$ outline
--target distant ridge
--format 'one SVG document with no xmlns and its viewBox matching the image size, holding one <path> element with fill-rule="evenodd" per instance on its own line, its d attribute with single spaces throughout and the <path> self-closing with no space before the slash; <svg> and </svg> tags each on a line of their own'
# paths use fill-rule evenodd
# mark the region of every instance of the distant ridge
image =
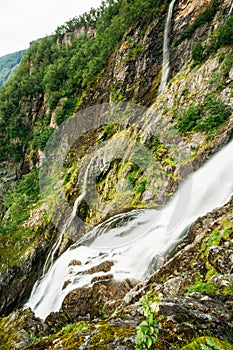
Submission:
<svg viewBox="0 0 233 350">
<path fill-rule="evenodd" d="M 23 50 L 10 54 L 5 55 L 1 57 L 0 58 L 0 87 L 4 84 L 7 79 L 9 78 L 13 71 L 17 66 L 20 62 L 22 58 L 25 54 L 27 50 Z"/>
</svg>

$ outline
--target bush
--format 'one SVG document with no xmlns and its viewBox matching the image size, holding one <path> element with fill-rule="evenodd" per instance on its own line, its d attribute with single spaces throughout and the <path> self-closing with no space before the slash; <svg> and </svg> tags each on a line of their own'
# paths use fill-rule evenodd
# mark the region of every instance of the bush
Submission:
<svg viewBox="0 0 233 350">
<path fill-rule="evenodd" d="M 181 112 L 181 114 L 177 116 L 176 120 L 178 128 L 180 132 L 201 131 L 207 133 L 212 133 L 214 132 L 225 123 L 231 114 L 231 109 L 223 103 L 220 99 L 216 98 L 213 94 L 206 97 L 204 103 L 201 105 L 192 105 L 185 111 Z"/>
<path fill-rule="evenodd" d="M 233 44 L 233 16 L 231 16 L 220 28 L 217 34 L 217 41 L 215 45 L 215 48 L 216 50 L 221 47 L 225 45 L 229 45 Z"/>
<path fill-rule="evenodd" d="M 178 128 L 180 132 L 188 132 L 194 130 L 197 125 L 198 122 L 201 118 L 201 110 L 200 106 L 191 105 L 188 109 L 187 111 L 182 112 L 182 114 L 178 117 L 177 118 L 177 122 Z"/>
<path fill-rule="evenodd" d="M 200 63 L 203 60 L 204 56 L 203 51 L 203 47 L 201 43 L 199 42 L 198 41 L 194 47 L 193 46 L 192 53 L 192 59 L 194 60 L 194 64 Z"/>
</svg>

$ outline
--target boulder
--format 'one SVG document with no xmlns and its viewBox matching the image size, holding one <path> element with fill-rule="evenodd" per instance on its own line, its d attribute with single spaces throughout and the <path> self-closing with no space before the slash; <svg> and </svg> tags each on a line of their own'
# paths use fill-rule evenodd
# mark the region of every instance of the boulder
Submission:
<svg viewBox="0 0 233 350">
<path fill-rule="evenodd" d="M 107 275 L 103 280 L 104 276 L 101 277 L 99 281 L 98 279 L 93 280 L 94 282 L 92 286 L 85 286 L 81 288 L 71 291 L 65 298 L 62 305 L 60 312 L 64 312 L 72 320 L 77 320 L 84 317 L 87 318 L 92 317 L 90 318 L 100 317 L 106 315 L 111 314 L 126 294 L 135 284 L 135 282 L 129 280 L 123 281 L 118 281 L 114 280 L 112 275 Z"/>
</svg>

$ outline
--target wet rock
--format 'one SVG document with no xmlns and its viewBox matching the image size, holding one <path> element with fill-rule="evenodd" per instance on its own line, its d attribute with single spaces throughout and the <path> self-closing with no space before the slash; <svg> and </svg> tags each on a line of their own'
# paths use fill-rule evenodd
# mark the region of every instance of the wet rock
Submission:
<svg viewBox="0 0 233 350">
<path fill-rule="evenodd" d="M 68 266 L 74 266 L 81 265 L 81 261 L 77 260 L 72 260 L 69 264 Z"/>
<path fill-rule="evenodd" d="M 58 330 L 67 324 L 70 320 L 66 314 L 61 312 L 51 312 L 47 317 L 44 322 L 48 327 L 51 330 L 49 331 L 53 331 L 53 332 Z"/>
<path fill-rule="evenodd" d="M 219 247 L 217 246 L 215 247 L 211 247 L 209 251 L 208 261 L 217 271 L 223 274 L 233 273 L 233 250 L 229 250 L 223 247 Z"/>
<path fill-rule="evenodd" d="M 121 282 L 115 281 L 110 275 L 109 278 L 102 281 L 95 282 L 92 287 L 85 287 L 78 289 L 71 292 L 67 295 L 63 302 L 61 310 L 67 314 L 69 318 L 73 320 L 77 320 L 81 317 L 87 317 L 90 315 L 91 318 L 103 316 L 103 313 L 111 314 L 123 298 L 128 291 L 133 287 L 133 282 L 129 281 L 129 280 Z"/>
<path fill-rule="evenodd" d="M 107 274 L 109 275 L 98 276 L 94 277 L 91 281 L 91 283 L 93 283 L 106 280 L 112 279 L 115 277 L 111 274 Z"/>
<path fill-rule="evenodd" d="M 93 274 L 97 272 L 108 272 L 112 269 L 110 268 L 115 264 L 111 261 L 106 261 L 102 263 L 89 269 L 89 270 L 84 271 L 83 273 L 88 274 Z"/>
</svg>

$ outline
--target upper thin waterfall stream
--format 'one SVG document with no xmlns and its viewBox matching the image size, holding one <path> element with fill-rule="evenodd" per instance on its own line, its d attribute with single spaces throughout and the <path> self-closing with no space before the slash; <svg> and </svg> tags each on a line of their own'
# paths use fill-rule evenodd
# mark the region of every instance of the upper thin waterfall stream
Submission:
<svg viewBox="0 0 233 350">
<path fill-rule="evenodd" d="M 231 142 L 210 159 L 203 167 L 189 176 L 165 207 L 161 209 L 134 210 L 130 212 L 116 215 L 96 227 L 63 253 L 51 266 L 45 275 L 35 284 L 30 298 L 26 306 L 31 308 L 37 316 L 43 319 L 51 312 L 59 310 L 66 295 L 71 291 L 86 285 L 91 285 L 92 277 L 108 274 L 103 272 L 97 272 L 92 275 L 84 272 L 105 261 L 110 261 L 114 263 L 110 272 L 118 281 L 127 278 L 141 280 L 147 276 L 150 265 L 157 256 L 166 254 L 169 248 L 178 242 L 185 234 L 190 226 L 195 220 L 216 208 L 221 207 L 230 200 L 233 194 L 233 164 L 232 160 L 233 148 L 233 140 Z M 70 262 L 75 259 L 81 261 L 80 265 L 70 266 Z M 64 286 L 65 281 L 69 282 Z"/>
<path fill-rule="evenodd" d="M 174 5 L 176 0 L 172 0 L 169 6 L 166 22 L 164 33 L 163 52 L 162 74 L 159 90 L 159 91 L 161 94 L 164 90 L 167 84 L 168 77 L 169 71 L 169 33 L 171 25 L 172 16 Z"/>
</svg>

